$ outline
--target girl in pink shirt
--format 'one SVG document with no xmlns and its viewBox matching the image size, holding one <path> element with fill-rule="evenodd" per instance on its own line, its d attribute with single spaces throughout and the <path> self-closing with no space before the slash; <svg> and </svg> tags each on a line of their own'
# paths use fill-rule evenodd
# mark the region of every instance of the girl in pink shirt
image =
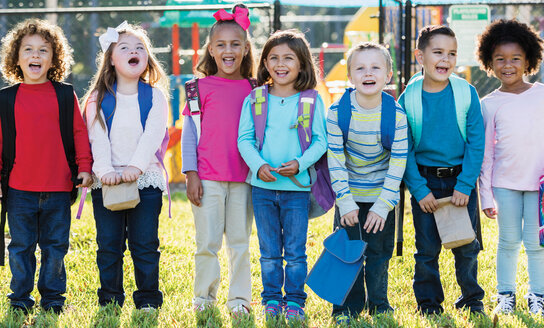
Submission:
<svg viewBox="0 0 544 328">
<path fill-rule="evenodd" d="M 252 222 L 252 208 L 250 200 L 250 187 L 246 182 L 249 170 L 240 155 L 237 148 L 238 126 L 244 98 L 250 93 L 252 88 L 250 79 L 253 74 L 253 57 L 247 29 L 250 25 L 247 8 L 242 5 L 236 5 L 233 10 L 233 15 L 221 9 L 213 15 L 217 21 L 211 28 L 207 43 L 204 47 L 205 53 L 197 67 L 197 72 L 206 77 L 188 82 L 185 88 L 197 90 L 192 99 L 188 99 L 183 114 L 185 115 L 182 140 L 182 170 L 187 176 L 187 196 L 192 205 L 196 234 L 194 297 L 193 301 L 194 309 L 198 313 L 215 304 L 220 280 L 220 267 L 218 255 L 225 234 L 228 249 L 230 282 L 227 306 L 234 316 L 248 316 L 251 299 L 251 282 L 249 244 Z"/>
<path fill-rule="evenodd" d="M 533 84 L 525 81 L 524 76 L 537 73 L 541 62 L 544 42 L 528 25 L 512 20 L 498 20 L 489 25 L 479 39 L 478 58 L 483 69 L 500 80 L 501 86 L 481 100 L 485 125 L 486 147 L 479 183 L 483 212 L 491 219 L 498 218 L 499 234 L 497 253 L 497 287 L 498 291 L 496 313 L 510 313 L 514 311 L 516 300 L 515 296 L 517 264 L 521 241 L 525 246 L 528 259 L 529 289 L 526 297 L 530 313 L 543 314 L 544 301 L 544 248 L 539 247 L 538 193 L 539 177 L 544 174 L 544 149 L 542 142 L 544 138 L 544 85 L 537 82 Z"/>
</svg>

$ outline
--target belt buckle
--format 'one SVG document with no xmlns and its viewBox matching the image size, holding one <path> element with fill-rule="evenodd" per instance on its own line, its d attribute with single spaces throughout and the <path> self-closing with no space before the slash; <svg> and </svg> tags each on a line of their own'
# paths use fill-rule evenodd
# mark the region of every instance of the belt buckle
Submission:
<svg viewBox="0 0 544 328">
<path fill-rule="evenodd" d="M 437 168 L 436 172 L 436 176 L 440 178 L 443 178 L 448 177 L 452 175 L 453 169 L 451 168 L 447 168 L 447 167 L 445 168 Z"/>
</svg>

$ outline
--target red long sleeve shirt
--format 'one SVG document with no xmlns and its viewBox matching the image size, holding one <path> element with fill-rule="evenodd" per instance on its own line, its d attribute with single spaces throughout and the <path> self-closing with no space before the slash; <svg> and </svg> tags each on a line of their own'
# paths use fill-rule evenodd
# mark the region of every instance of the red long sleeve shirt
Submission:
<svg viewBox="0 0 544 328">
<path fill-rule="evenodd" d="M 14 166 L 10 175 L 9 186 L 14 189 L 37 192 L 64 192 L 72 190 L 71 174 L 65 154 L 60 132 L 58 103 L 54 87 L 50 81 L 40 84 L 21 84 L 18 89 L 15 104 L 16 149 Z M 80 172 L 91 172 L 92 164 L 92 158 L 87 131 L 80 112 L 77 98 L 74 98 L 74 115 L 73 130 L 77 164 Z M 0 152 L 2 145 L 2 135 L 0 129 Z M 2 163 L 0 158 L 0 168 Z"/>
</svg>

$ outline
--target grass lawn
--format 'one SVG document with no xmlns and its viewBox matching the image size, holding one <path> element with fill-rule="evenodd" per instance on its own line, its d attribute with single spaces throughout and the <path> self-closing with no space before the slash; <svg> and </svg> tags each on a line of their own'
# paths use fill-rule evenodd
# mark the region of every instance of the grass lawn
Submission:
<svg viewBox="0 0 544 328">
<path fill-rule="evenodd" d="M 98 272 L 95 261 L 96 249 L 94 221 L 92 215 L 92 207 L 88 199 L 81 220 L 72 220 L 71 245 L 66 260 L 68 278 L 67 299 L 67 309 L 60 317 L 44 312 L 36 306 L 28 317 L 10 311 L 7 297 L 0 297 L 0 327 L 195 327 L 197 323 L 192 307 L 192 290 L 194 275 L 194 228 L 190 206 L 184 194 L 176 193 L 172 205 L 173 219 L 167 217 L 167 200 L 160 219 L 161 262 L 160 271 L 160 287 L 164 294 L 164 303 L 160 311 L 150 314 L 135 310 L 131 295 L 135 289 L 132 262 L 127 250 L 124 267 L 125 271 L 124 280 L 127 297 L 123 309 L 111 307 L 100 309 L 97 303 L 96 291 L 99 285 Z M 495 293 L 496 278 L 495 265 L 497 227 L 494 221 L 483 219 L 484 250 L 479 256 L 479 280 L 486 293 L 484 301 L 488 317 L 471 317 L 467 311 L 457 311 L 452 304 L 461 293 L 455 281 L 453 256 L 450 251 L 444 251 L 440 261 L 441 275 L 446 299 L 444 303 L 445 313 L 441 316 L 424 317 L 415 313 L 416 305 L 411 282 L 414 269 L 414 235 L 412 221 L 408 209 L 405 221 L 404 257 L 395 257 L 390 261 L 389 280 L 389 300 L 396 311 L 392 315 L 372 317 L 363 314 L 358 321 L 352 323 L 351 327 L 494 327 L 492 312 L 495 303 L 490 299 Z M 233 325 L 225 305 L 227 296 L 228 276 L 225 251 L 221 250 L 222 278 L 217 308 L 209 310 L 199 319 L 199 323 L 211 327 L 266 327 L 260 303 L 261 286 L 258 242 L 254 226 L 251 242 L 252 281 L 253 291 L 253 314 L 250 319 Z M 513 315 L 499 316 L 496 326 L 505 327 L 544 327 L 544 317 L 529 316 L 526 302 L 523 298 L 527 291 L 527 270 L 525 253 L 521 253 L 518 280 L 518 301 L 517 310 Z M 322 251 L 322 241 L 332 230 L 332 214 L 310 221 L 307 250 L 310 269 Z M 308 316 L 308 327 L 333 327 L 330 317 L 331 305 L 318 297 L 307 287 L 308 298 L 305 310 Z M 8 266 L 0 267 L 1 295 L 9 293 L 10 272 Z M 32 294 L 39 301 L 39 295 L 36 288 Z M 283 327 L 283 323 L 279 322 L 271 326 Z M 75 217 L 76 205 L 72 209 Z"/>
</svg>

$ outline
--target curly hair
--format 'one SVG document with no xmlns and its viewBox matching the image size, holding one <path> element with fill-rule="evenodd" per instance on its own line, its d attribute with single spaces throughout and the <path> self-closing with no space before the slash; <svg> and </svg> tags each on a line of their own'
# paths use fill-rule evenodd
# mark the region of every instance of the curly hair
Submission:
<svg viewBox="0 0 544 328">
<path fill-rule="evenodd" d="M 204 53 L 200 58 L 195 70 L 195 75 L 206 76 L 214 75 L 218 72 L 218 68 L 214 58 L 211 55 L 209 49 L 213 35 L 218 30 L 223 27 L 229 27 L 237 29 L 244 35 L 245 41 L 247 41 L 249 48 L 248 53 L 243 58 L 240 67 L 240 74 L 245 78 L 253 77 L 254 71 L 254 58 L 252 46 L 249 34 L 248 32 L 243 30 L 239 24 L 233 20 L 228 21 L 218 21 L 213 24 L 210 30 L 206 43 L 203 47 Z M 233 14 L 237 8 L 248 8 L 242 4 L 236 4 L 232 10 Z"/>
<path fill-rule="evenodd" d="M 100 115 L 100 106 L 107 90 L 113 94 L 113 86 L 116 81 L 116 72 L 114 67 L 111 62 L 111 58 L 114 48 L 117 43 L 112 43 L 106 51 L 97 55 L 97 65 L 98 69 L 91 81 L 90 87 L 83 98 L 82 105 L 84 113 L 83 117 L 86 117 L 86 106 L 90 99 L 96 100 L 97 108 L 96 116 L 93 122 L 98 121 L 102 128 L 106 129 L 105 123 Z M 141 40 L 148 55 L 147 67 L 140 76 L 141 81 L 149 84 L 150 86 L 159 88 L 168 99 L 169 95 L 169 81 L 162 65 L 151 50 L 152 49 L 151 42 L 145 30 L 139 26 L 128 24 L 126 28 L 118 31 L 119 35 L 126 34 L 130 34 L 135 36 Z"/>
<path fill-rule="evenodd" d="M 486 71 L 488 75 L 492 74 L 493 68 L 492 69 L 493 53 L 497 46 L 509 43 L 514 43 L 519 45 L 524 51 L 528 65 L 526 74 L 531 75 L 538 72 L 542 59 L 542 55 L 544 42 L 533 28 L 524 23 L 513 20 L 500 19 L 495 21 L 488 25 L 482 34 L 478 38 L 478 44 L 476 54 L 482 70 Z"/>
<path fill-rule="evenodd" d="M 316 63 L 310 51 L 310 46 L 303 33 L 295 29 L 288 29 L 290 30 L 277 31 L 270 36 L 263 47 L 259 62 L 257 73 L 257 81 L 258 85 L 273 84 L 272 78 L 265 65 L 265 61 L 273 48 L 280 45 L 285 44 L 295 53 L 300 63 L 300 71 L 294 85 L 295 90 L 302 91 L 315 88 L 317 84 L 317 76 L 318 76 Z"/>
<path fill-rule="evenodd" d="M 39 35 L 51 45 L 52 51 L 52 61 L 51 66 L 47 73 L 47 79 L 54 81 L 61 82 L 70 74 L 71 66 L 74 63 L 72 55 L 73 51 L 60 27 L 43 20 L 32 18 L 19 23 L 12 29 L 7 34 L 2 40 L 1 56 L 2 58 L 0 66 L 1 72 L 5 80 L 11 84 L 19 83 L 24 81 L 23 71 L 18 64 L 19 56 L 19 52 L 23 38 L 28 35 Z"/>
</svg>

